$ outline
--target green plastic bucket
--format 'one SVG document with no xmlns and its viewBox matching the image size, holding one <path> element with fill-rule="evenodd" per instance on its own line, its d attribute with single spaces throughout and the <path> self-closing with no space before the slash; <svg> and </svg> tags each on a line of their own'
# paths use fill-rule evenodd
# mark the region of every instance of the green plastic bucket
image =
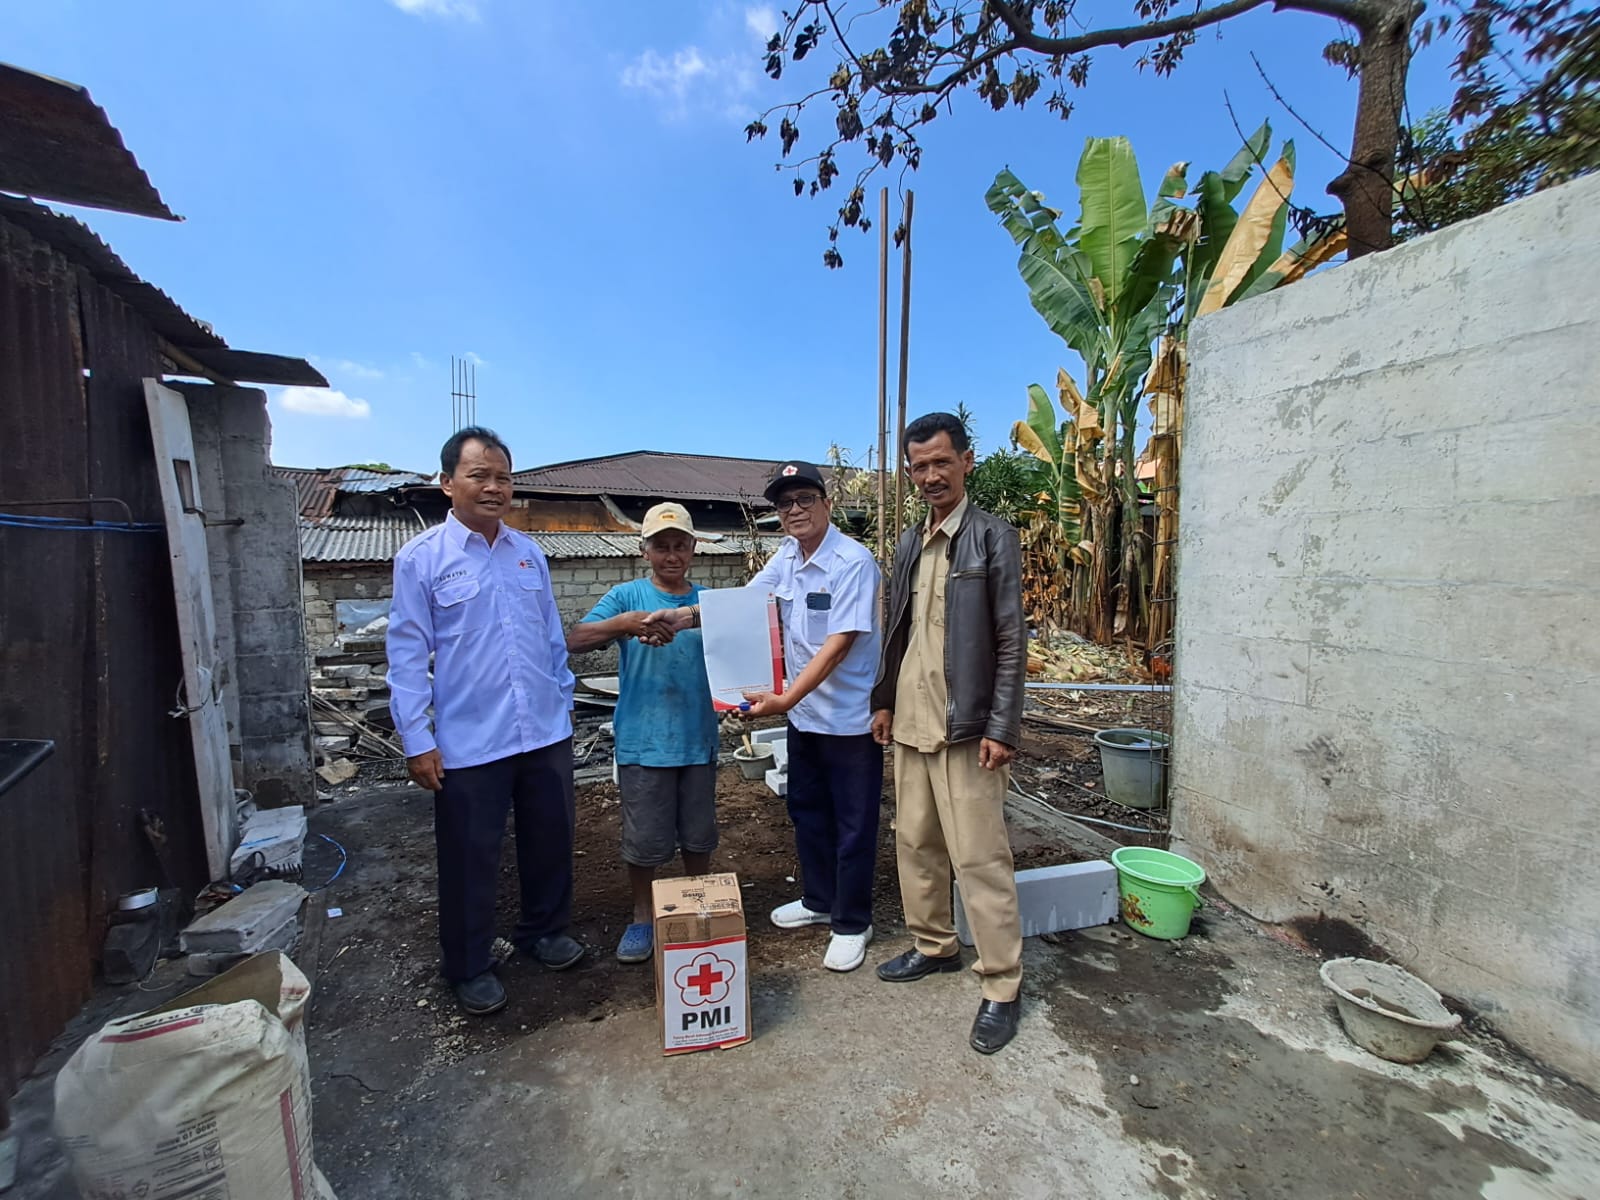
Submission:
<svg viewBox="0 0 1600 1200">
<path fill-rule="evenodd" d="M 1205 871 L 1197 864 L 1179 855 L 1158 849 L 1137 847 L 1122 847 L 1112 853 L 1111 860 L 1117 871 L 1123 921 L 1131 928 L 1153 938 L 1173 940 L 1187 936 L 1193 911 L 1204 904 L 1197 889 L 1206 879 Z"/>
</svg>

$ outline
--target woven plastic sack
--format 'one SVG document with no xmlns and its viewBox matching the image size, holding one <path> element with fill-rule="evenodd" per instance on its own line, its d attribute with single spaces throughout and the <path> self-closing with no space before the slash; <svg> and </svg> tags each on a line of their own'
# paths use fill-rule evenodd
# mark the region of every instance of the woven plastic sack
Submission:
<svg viewBox="0 0 1600 1200">
<path fill-rule="evenodd" d="M 303 1021 L 311 987 L 288 956 L 274 951 L 251 958 L 159 1009 L 108 1023 L 79 1048 L 57 1076 L 55 1127 L 66 1147 L 76 1183 L 85 1198 L 133 1197 L 155 1200 L 334 1200 L 334 1194 L 313 1163 L 310 1083 Z"/>
</svg>

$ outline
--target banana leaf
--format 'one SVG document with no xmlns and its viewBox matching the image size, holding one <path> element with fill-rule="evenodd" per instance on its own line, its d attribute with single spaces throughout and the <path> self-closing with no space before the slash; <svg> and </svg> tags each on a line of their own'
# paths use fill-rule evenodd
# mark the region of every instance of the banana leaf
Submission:
<svg viewBox="0 0 1600 1200">
<path fill-rule="evenodd" d="M 1198 184 L 1198 210 L 1200 218 L 1200 237 L 1190 254 L 1190 269 L 1187 284 L 1185 325 L 1194 317 L 1206 285 L 1213 274 L 1216 262 L 1233 231 L 1238 217 L 1227 196 L 1227 185 L 1218 172 L 1205 172 Z"/>
<path fill-rule="evenodd" d="M 1161 226 L 1151 230 L 1140 242 L 1131 264 L 1124 288 L 1118 302 L 1117 318 L 1129 321 L 1148 306 L 1163 286 L 1174 282 L 1174 266 L 1179 255 L 1188 243 L 1173 232 L 1174 222 L 1166 221 Z"/>
<path fill-rule="evenodd" d="M 1048 395 L 1040 385 L 1028 384 L 1029 408 L 1027 420 L 1014 423 L 1012 436 L 1017 445 L 1033 454 L 1042 461 L 1053 466 L 1060 466 L 1062 457 L 1062 445 L 1056 426 L 1055 409 Z"/>
<path fill-rule="evenodd" d="M 1229 202 L 1235 199 L 1258 164 L 1265 168 L 1266 156 L 1270 148 L 1271 134 L 1270 122 L 1263 122 L 1261 126 L 1253 133 L 1220 173 L 1224 188 L 1224 197 Z"/>
<path fill-rule="evenodd" d="M 1147 210 L 1133 150 L 1127 137 L 1088 138 L 1076 172 L 1082 206 L 1077 239 L 1104 291 L 1106 308 L 1113 311 L 1127 283 L 1128 274 L 1147 223 Z"/>
<path fill-rule="evenodd" d="M 1179 162 L 1172 165 L 1165 174 L 1158 189 L 1158 195 L 1150 210 L 1147 229 L 1153 231 L 1161 227 L 1178 207 L 1173 201 L 1186 197 L 1188 188 L 1186 176 L 1189 162 Z"/>
<path fill-rule="evenodd" d="M 1317 237 L 1302 239 L 1285 252 L 1252 282 L 1234 297 L 1235 303 L 1296 281 L 1341 253 L 1347 248 L 1347 237 L 1341 221 L 1339 226 Z"/>
<path fill-rule="evenodd" d="M 1061 213 L 1044 205 L 1042 194 L 1030 190 L 1007 168 L 997 173 L 994 183 L 985 194 L 985 201 L 990 210 L 1000 217 L 1002 225 L 1020 246 L 1059 246 L 1065 241 L 1056 223 Z"/>
<path fill-rule="evenodd" d="M 1287 201 L 1279 208 L 1274 216 L 1268 239 L 1236 291 L 1235 296 L 1248 287 L 1268 269 L 1281 255 L 1286 234 L 1289 211 L 1289 205 Z"/>
<path fill-rule="evenodd" d="M 1285 207 L 1293 185 L 1294 165 L 1294 149 L 1292 141 L 1285 143 L 1281 157 L 1258 187 L 1240 216 L 1217 262 L 1195 315 L 1203 316 L 1224 306 L 1237 290 L 1271 236 L 1273 225 L 1279 210 Z"/>
</svg>

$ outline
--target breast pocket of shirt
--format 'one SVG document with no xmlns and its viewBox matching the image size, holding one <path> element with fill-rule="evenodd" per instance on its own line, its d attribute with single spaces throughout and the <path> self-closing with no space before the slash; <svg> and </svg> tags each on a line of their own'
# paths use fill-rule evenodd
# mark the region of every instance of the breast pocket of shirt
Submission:
<svg viewBox="0 0 1600 1200">
<path fill-rule="evenodd" d="M 831 617 L 832 596 L 826 592 L 813 592 L 805 595 L 805 638 L 811 645 L 819 647 L 825 642 L 828 636 Z"/>
<path fill-rule="evenodd" d="M 969 612 L 986 610 L 986 600 L 983 608 L 974 608 L 972 602 L 973 598 L 985 594 L 988 584 L 988 569 L 949 571 L 944 590 L 938 596 L 938 609 L 942 621 L 949 599 L 960 598 Z"/>
<path fill-rule="evenodd" d="M 480 598 L 480 583 L 474 579 L 457 579 L 434 587 L 432 598 L 435 632 L 439 638 L 450 638 L 480 627 L 487 621 L 486 606 Z"/>
<path fill-rule="evenodd" d="M 515 590 L 523 617 L 537 628 L 543 629 L 545 621 L 544 599 L 546 590 L 546 584 L 541 572 L 533 568 L 519 568 L 517 575 L 517 585 Z"/>
</svg>

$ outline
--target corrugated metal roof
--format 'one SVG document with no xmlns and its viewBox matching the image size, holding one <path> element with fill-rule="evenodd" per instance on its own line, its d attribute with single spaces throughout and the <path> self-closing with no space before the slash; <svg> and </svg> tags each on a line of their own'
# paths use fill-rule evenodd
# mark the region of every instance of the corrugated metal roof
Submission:
<svg viewBox="0 0 1600 1200">
<path fill-rule="evenodd" d="M 186 313 L 166 293 L 138 277 L 111 248 L 82 222 L 31 201 L 0 195 L 0 215 L 82 268 L 134 310 L 171 346 L 199 360 L 214 354 L 235 356 L 231 364 L 245 369 L 237 375 L 213 366 L 215 373 L 229 379 L 263 383 L 298 383 L 326 387 L 328 381 L 305 360 L 233 350 L 211 327 Z"/>
<path fill-rule="evenodd" d="M 106 115 L 82 86 L 0 63 L 0 189 L 75 204 L 177 221 Z"/>
<path fill-rule="evenodd" d="M 300 527 L 302 560 L 308 562 L 388 562 L 413 537 L 428 526 L 419 515 L 408 511 L 377 516 L 342 517 L 334 516 L 315 521 L 301 520 Z"/>
<path fill-rule="evenodd" d="M 534 531 L 529 533 L 552 560 L 580 558 L 637 557 L 641 551 L 638 533 L 583 533 L 560 531 Z M 739 555 L 745 553 L 744 538 L 725 537 L 722 541 L 697 541 L 696 554 L 703 556 Z M 775 549 L 782 537 L 771 538 L 763 536 L 761 540 L 764 553 Z"/>
<path fill-rule="evenodd" d="M 272 466 L 273 473 L 292 482 L 296 486 L 298 509 L 302 519 L 317 520 L 326 517 L 331 513 L 342 468 L 324 469 L 314 469 Z"/>
<path fill-rule="evenodd" d="M 220 350 L 190 347 L 186 351 L 203 366 L 228 379 L 236 381 L 317 387 L 329 387 L 328 381 L 323 374 L 303 358 L 225 348 Z"/>
<path fill-rule="evenodd" d="M 387 562 L 416 534 L 427 527 L 422 517 L 410 510 L 389 514 L 351 517 L 337 516 L 300 522 L 302 559 L 307 562 Z M 552 561 L 592 558 L 632 558 L 640 555 L 639 538 L 634 534 L 533 531 L 529 533 Z M 744 538 L 729 538 L 719 541 L 702 541 L 697 544 L 696 554 L 715 557 L 744 554 Z M 762 553 L 772 553 L 782 541 L 781 535 L 764 535 L 760 538 Z M 284 475 L 292 469 L 277 468 Z"/>
<path fill-rule="evenodd" d="M 300 517 L 315 522 L 331 515 L 338 492 L 381 493 L 408 487 L 429 486 L 434 480 L 411 472 L 386 472 L 354 467 L 319 468 L 315 469 L 275 466 L 271 470 L 295 483 Z"/>
<path fill-rule="evenodd" d="M 639 451 L 552 464 L 514 473 L 517 488 L 563 494 L 605 494 L 745 503 L 755 507 L 769 507 L 762 494 L 780 460 L 754 459 L 647 451 Z M 823 467 L 823 473 L 832 486 L 833 468 Z"/>
<path fill-rule="evenodd" d="M 353 493 L 381 493 L 407 487 L 428 486 L 436 481 L 411 472 L 380 472 L 357 468 L 345 468 L 337 484 L 337 491 Z"/>
</svg>

